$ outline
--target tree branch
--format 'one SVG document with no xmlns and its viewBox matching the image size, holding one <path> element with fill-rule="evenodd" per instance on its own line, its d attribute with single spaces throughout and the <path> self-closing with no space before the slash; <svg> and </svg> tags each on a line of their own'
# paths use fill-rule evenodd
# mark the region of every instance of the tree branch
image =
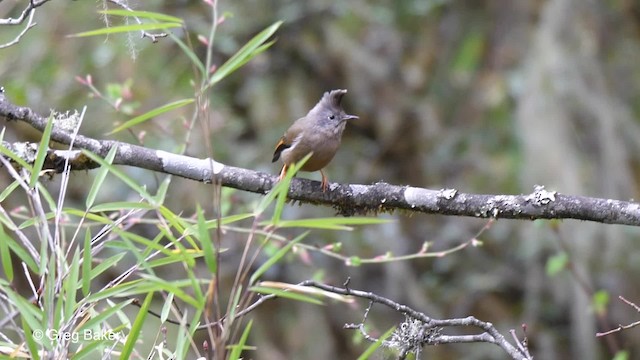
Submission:
<svg viewBox="0 0 640 360">
<path fill-rule="evenodd" d="M 366 299 L 371 302 L 365 313 L 365 318 L 361 324 L 346 324 L 346 328 L 357 328 L 364 332 L 364 323 L 373 303 L 382 304 L 406 316 L 407 320 L 397 328 L 392 339 L 383 341 L 383 345 L 401 350 L 402 359 L 410 352 L 415 352 L 425 345 L 434 345 L 456 343 L 465 343 L 484 342 L 500 346 L 512 359 L 532 359 L 525 344 L 518 340 L 517 347 L 512 345 L 491 323 L 479 320 L 472 316 L 464 318 L 434 319 L 421 312 L 374 293 L 352 289 L 348 286 L 349 280 L 345 283 L 343 288 L 329 285 L 310 280 L 306 280 L 299 285 L 314 287 L 332 293 Z M 473 327 L 482 329 L 483 333 L 470 335 L 443 335 L 442 330 L 447 327 Z M 371 342 L 378 340 L 367 336 Z"/>
<path fill-rule="evenodd" d="M 398 209 L 423 213 L 501 219 L 575 219 L 613 224 L 640 226 L 640 204 L 635 202 L 567 195 L 545 190 L 543 186 L 536 186 L 533 193 L 525 195 L 466 194 L 454 189 L 433 190 L 409 186 L 394 185 L 381 182 L 369 185 L 331 183 L 328 192 L 322 192 L 319 181 L 294 178 L 289 191 L 289 198 L 300 202 L 331 206 L 344 216 L 393 211 Z M 202 159 L 185 156 L 111 140 L 100 140 L 78 135 L 74 144 L 75 148 L 85 149 L 104 157 L 115 145 L 119 148 L 113 164 L 132 166 L 179 176 L 208 183 L 212 182 L 213 177 L 224 186 L 261 194 L 267 193 L 277 181 L 277 176 L 242 168 L 226 165 L 209 158 Z M 36 129 L 43 131 L 48 120 L 29 108 L 17 106 L 8 101 L 4 95 L 0 93 L 0 116 L 10 121 L 14 120 L 26 122 Z M 50 167 L 58 171 L 63 171 L 55 166 L 56 160 L 70 158 L 72 170 L 95 168 L 98 164 L 92 164 L 78 151 L 63 151 L 50 150 L 48 159 Z M 54 141 L 68 145 L 72 139 L 71 130 L 76 114 L 54 114 L 54 127 L 51 137 Z"/>
</svg>

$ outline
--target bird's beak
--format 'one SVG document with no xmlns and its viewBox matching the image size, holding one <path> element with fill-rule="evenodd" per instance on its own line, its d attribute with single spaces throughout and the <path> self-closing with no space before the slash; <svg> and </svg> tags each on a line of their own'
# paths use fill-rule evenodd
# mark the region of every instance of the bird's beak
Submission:
<svg viewBox="0 0 640 360">
<path fill-rule="evenodd" d="M 359 117 L 355 115 L 345 115 L 343 119 L 346 120 L 352 120 L 359 119 Z"/>
</svg>

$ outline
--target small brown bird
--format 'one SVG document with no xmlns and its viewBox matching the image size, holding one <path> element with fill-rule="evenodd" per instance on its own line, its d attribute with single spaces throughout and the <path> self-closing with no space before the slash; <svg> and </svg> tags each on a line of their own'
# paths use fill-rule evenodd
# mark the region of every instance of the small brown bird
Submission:
<svg viewBox="0 0 640 360">
<path fill-rule="evenodd" d="M 336 153 L 341 141 L 342 134 L 345 128 L 346 121 L 352 119 L 358 119 L 358 116 L 346 114 L 342 108 L 341 101 L 347 90 L 340 89 L 326 92 L 318 103 L 310 110 L 306 116 L 296 120 L 285 133 L 277 144 L 274 152 L 272 162 L 277 161 L 281 156 L 284 163 L 279 178 L 283 179 L 289 166 L 301 160 L 309 153 L 314 153 L 300 170 L 311 172 L 320 171 L 322 176 L 322 188 L 325 192 L 328 186 L 327 178 L 322 170 L 332 159 Z"/>
</svg>

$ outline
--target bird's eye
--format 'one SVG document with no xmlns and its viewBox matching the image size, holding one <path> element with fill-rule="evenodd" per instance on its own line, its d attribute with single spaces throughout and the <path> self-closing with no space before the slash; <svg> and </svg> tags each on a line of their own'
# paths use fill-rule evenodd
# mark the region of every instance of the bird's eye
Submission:
<svg viewBox="0 0 640 360">
<path fill-rule="evenodd" d="M 331 120 L 333 120 L 337 117 L 336 116 L 332 114 L 332 115 L 329 116 L 330 121 Z"/>
</svg>

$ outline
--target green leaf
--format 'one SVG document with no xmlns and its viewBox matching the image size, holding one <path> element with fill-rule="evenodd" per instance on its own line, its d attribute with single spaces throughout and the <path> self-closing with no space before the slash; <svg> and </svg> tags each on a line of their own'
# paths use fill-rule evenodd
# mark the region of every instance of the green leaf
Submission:
<svg viewBox="0 0 640 360">
<path fill-rule="evenodd" d="M 121 9 L 112 9 L 108 10 L 103 10 L 98 12 L 106 15 L 112 15 L 116 16 L 129 17 L 129 16 L 134 17 L 150 19 L 161 21 L 169 22 L 182 23 L 183 19 L 161 13 L 145 11 L 137 11 Z"/>
<path fill-rule="evenodd" d="M 592 297 L 592 305 L 595 312 L 599 315 L 604 315 L 609 304 L 610 300 L 610 293 L 605 290 L 599 290 L 594 293 Z"/>
<path fill-rule="evenodd" d="M 39 267 L 38 265 L 39 259 L 34 259 L 31 257 L 31 253 L 26 250 L 21 244 L 17 243 L 14 239 L 7 235 L 4 239 L 9 247 L 20 259 L 22 261 L 29 267 L 29 269 L 37 274 L 41 274 L 39 271 Z"/>
<path fill-rule="evenodd" d="M 396 327 L 394 326 L 388 330 L 375 342 L 368 347 L 358 358 L 358 360 L 364 360 L 369 359 L 372 354 L 381 346 L 382 346 L 383 341 L 393 334 L 396 329 Z"/>
<path fill-rule="evenodd" d="M 243 213 L 241 214 L 231 215 L 220 218 L 220 225 L 224 226 L 230 224 L 255 216 L 251 213 Z M 182 235 L 193 235 L 199 231 L 197 224 L 188 226 L 184 231 Z M 215 219 L 205 221 L 205 227 L 209 230 L 213 229 L 217 229 L 218 225 L 218 221 L 219 220 Z"/>
<path fill-rule="evenodd" d="M 246 342 L 248 338 L 250 331 L 252 327 L 252 320 L 250 320 L 244 330 L 238 343 L 239 344 L 233 345 L 231 347 L 231 352 L 229 356 L 229 360 L 236 360 L 240 359 L 240 358 L 242 351 L 245 347 Z"/>
<path fill-rule="evenodd" d="M 85 323 L 80 326 L 77 331 L 82 332 L 87 329 L 90 329 L 95 326 L 103 324 L 111 317 L 119 311 L 121 311 L 126 307 L 130 305 L 134 300 L 132 299 L 128 299 L 118 304 L 109 306 L 99 311 L 93 316 Z"/>
<path fill-rule="evenodd" d="M 173 33 L 169 33 L 169 35 L 187 56 L 191 61 L 197 68 L 200 73 L 200 75 L 203 79 L 207 78 L 207 72 L 205 66 L 194 51 L 177 36 Z"/>
<path fill-rule="evenodd" d="M 40 347 L 37 344 L 33 336 L 33 332 L 31 327 L 24 317 L 21 317 L 22 326 L 23 332 L 25 336 L 28 349 L 32 359 L 36 360 L 40 360 L 40 355 L 39 351 Z"/>
<path fill-rule="evenodd" d="M 282 298 L 285 298 L 317 305 L 323 305 L 323 302 L 319 299 L 313 297 L 290 291 L 261 286 L 255 286 L 248 289 L 251 291 L 256 292 L 264 294 L 272 294 Z"/>
<path fill-rule="evenodd" d="M 458 51 L 452 63 L 454 72 L 460 72 L 467 73 L 475 71 L 480 61 L 481 61 L 486 41 L 485 34 L 483 31 L 474 30 L 466 35 L 462 44 L 458 49 Z"/>
<path fill-rule="evenodd" d="M 34 188 L 37 182 L 41 172 L 47 152 L 53 125 L 53 114 L 51 114 L 48 119 L 39 144 L 37 153 L 30 179 L 29 186 L 32 190 Z"/>
<path fill-rule="evenodd" d="M 313 153 L 309 153 L 300 161 L 292 166 L 288 169 L 284 179 L 281 182 L 283 183 L 283 187 L 279 189 L 275 206 L 274 213 L 272 219 L 272 223 L 274 226 L 278 226 L 281 220 L 281 216 L 283 211 L 285 202 L 286 202 L 291 181 L 295 175 L 304 165 L 311 157 Z"/>
<path fill-rule="evenodd" d="M 46 202 L 49 207 L 53 212 L 57 212 L 57 202 L 51 195 L 47 187 L 42 183 L 36 183 L 37 188 L 40 195 Z M 55 214 L 51 214 L 54 215 L 55 217 Z M 37 220 L 40 221 L 40 219 Z"/>
<path fill-rule="evenodd" d="M 87 196 L 85 203 L 86 208 L 89 209 L 93 206 L 98 193 L 102 188 L 105 179 L 109 171 L 109 167 L 100 167 L 93 182 L 92 186 Z M 111 165 L 117 153 L 117 146 L 113 146 L 109 151 L 105 159 L 105 162 Z"/>
<path fill-rule="evenodd" d="M 113 224 L 113 220 L 105 216 L 101 216 L 101 215 L 88 212 L 79 210 L 74 208 L 63 208 L 63 213 L 70 216 L 75 216 L 81 218 L 86 219 L 97 222 L 103 224 Z"/>
<path fill-rule="evenodd" d="M 16 180 L 15 180 L 0 193 L 0 203 L 4 201 L 15 189 L 19 187 L 20 183 Z"/>
<path fill-rule="evenodd" d="M 569 261 L 569 257 L 565 252 L 561 252 L 551 257 L 547 260 L 546 267 L 546 272 L 549 277 L 555 276 L 563 270 L 565 269 Z"/>
<path fill-rule="evenodd" d="M 88 296 L 90 292 L 91 279 L 91 264 L 92 260 L 91 247 L 91 238 L 92 238 L 90 229 L 86 229 L 85 234 L 83 252 L 82 275 L 82 293 L 84 297 Z"/>
<path fill-rule="evenodd" d="M 183 25 L 180 23 L 167 22 L 169 23 L 153 23 L 133 24 L 129 25 L 115 26 L 88 31 L 74 34 L 67 35 L 67 37 L 85 37 L 102 35 L 122 33 L 142 31 L 164 30 L 171 28 L 181 27 Z"/>
<path fill-rule="evenodd" d="M 141 279 L 137 279 L 139 280 L 134 280 L 114 286 L 110 288 L 106 288 L 96 293 L 94 293 L 85 298 L 87 303 L 96 302 L 105 299 L 109 299 L 113 297 L 120 296 L 123 294 L 128 294 L 132 292 L 131 290 L 134 289 L 145 281 Z"/>
<path fill-rule="evenodd" d="M 255 36 L 248 42 L 229 59 L 215 71 L 209 80 L 209 86 L 213 86 L 217 83 L 236 70 L 273 44 L 273 41 L 266 44 L 263 43 L 272 36 L 281 25 L 283 21 L 278 21 L 267 28 Z"/>
<path fill-rule="evenodd" d="M 185 292 L 181 287 L 187 287 L 193 285 L 189 279 L 173 281 L 170 281 L 147 274 L 141 274 L 140 276 L 145 280 L 137 286 L 139 287 L 130 294 L 142 293 L 152 291 L 165 291 L 169 293 L 173 293 L 179 299 L 192 306 L 197 308 L 203 306 L 196 299 Z"/>
<path fill-rule="evenodd" d="M 165 323 L 167 320 L 172 307 L 174 297 L 174 293 L 169 293 L 166 299 L 162 309 L 160 319 L 161 323 Z"/>
<path fill-rule="evenodd" d="M 280 181 L 269 191 L 256 208 L 254 212 L 256 217 L 260 216 L 273 201 L 277 198 L 277 201 L 272 219 L 269 223 L 275 225 L 279 222 L 283 210 L 284 204 L 286 201 L 291 180 L 296 173 L 306 162 L 310 158 L 312 154 L 309 154 L 300 161 L 289 168 L 285 176 L 285 178 Z"/>
<path fill-rule="evenodd" d="M 67 277 L 63 279 L 64 296 L 62 297 L 64 304 L 64 322 L 68 321 L 73 316 L 74 310 L 76 303 L 76 297 L 78 285 L 79 285 L 78 280 L 80 269 L 80 252 L 78 248 L 76 248 Z"/>
<path fill-rule="evenodd" d="M 9 250 L 8 242 L 14 240 L 9 238 L 4 229 L 4 227 L 0 222 L 0 260 L 2 260 L 2 267 L 6 275 L 8 281 L 12 282 L 14 277 L 12 261 L 11 260 L 11 254 Z"/>
<path fill-rule="evenodd" d="M 347 261 L 347 265 L 357 267 L 361 265 L 362 264 L 362 260 L 361 258 L 356 256 L 351 256 Z"/>
<path fill-rule="evenodd" d="M 211 274 L 217 273 L 217 261 L 213 243 L 208 230 L 205 224 L 204 211 L 198 203 L 196 211 L 198 224 L 198 232 L 199 238 L 204 254 L 205 262 Z"/>
<path fill-rule="evenodd" d="M 84 342 L 82 347 L 79 351 L 75 353 L 71 359 L 73 360 L 92 359 L 101 358 L 102 353 L 100 350 L 105 344 L 112 341 L 105 337 L 101 339 L 89 342 Z"/>
<path fill-rule="evenodd" d="M 285 254 L 289 252 L 292 247 L 299 242 L 310 233 L 307 231 L 289 242 L 276 253 L 272 256 L 257 269 L 252 275 L 250 279 L 249 284 L 254 284 L 266 271 L 280 260 Z"/>
<path fill-rule="evenodd" d="M 166 198 L 169 186 L 171 182 L 172 176 L 166 176 L 159 186 L 155 196 L 154 199 L 154 203 L 157 204 L 163 204 Z"/>
<path fill-rule="evenodd" d="M 128 335 L 120 356 L 121 359 L 127 359 L 132 358 L 132 354 L 137 340 L 142 332 L 143 327 L 152 301 L 154 292 L 149 292 L 146 297 L 142 305 L 138 311 L 138 314 L 132 325 L 131 329 Z"/>
<path fill-rule="evenodd" d="M 189 263 L 193 263 L 193 259 L 201 258 L 205 255 L 201 252 L 196 253 L 195 251 L 191 251 L 185 253 L 179 257 L 174 255 L 168 256 L 163 257 L 150 260 L 147 263 L 149 269 L 151 269 L 171 264 L 182 264 L 183 266 L 187 263 L 184 259 L 185 256 L 190 259 Z"/>
<path fill-rule="evenodd" d="M 154 109 L 146 113 L 136 117 L 124 123 L 107 134 L 112 135 L 116 133 L 142 123 L 154 117 L 164 113 L 184 106 L 192 103 L 196 100 L 192 99 L 183 99 L 162 106 Z"/>
<path fill-rule="evenodd" d="M 107 270 L 111 269 L 114 266 L 127 254 L 125 252 L 121 252 L 99 262 L 95 267 L 90 270 L 90 277 L 92 280 Z M 90 253 L 90 247 L 89 250 Z"/>
<path fill-rule="evenodd" d="M 90 211 L 95 213 L 116 211 L 127 210 L 152 210 L 156 208 L 156 207 L 150 204 L 142 202 L 122 202 L 113 202 L 100 204 L 95 206 L 90 209 Z"/>
<path fill-rule="evenodd" d="M 82 152 L 88 157 L 102 166 L 108 167 L 110 172 L 120 179 L 132 189 L 138 193 L 142 198 L 152 203 L 153 197 L 141 186 L 134 180 L 132 179 L 123 172 L 116 167 L 109 164 L 103 159 L 99 156 L 88 151 L 83 149 Z"/>
<path fill-rule="evenodd" d="M 40 222 L 40 220 L 41 220 L 39 216 L 35 216 L 26 220 L 22 223 L 18 225 L 18 229 L 22 230 L 31 227 Z M 54 218 L 55 214 L 52 212 L 48 212 L 44 215 L 46 220 L 50 220 Z"/>
<path fill-rule="evenodd" d="M 174 213 L 165 206 L 160 206 L 159 210 L 162 215 L 169 224 L 174 227 L 176 232 L 185 236 L 185 240 L 192 248 L 196 249 L 200 248 L 190 234 L 184 233 L 188 225 L 186 220 Z M 185 249 L 182 243 L 176 240 L 174 236 L 171 233 L 167 232 L 165 234 L 169 240 L 173 242 L 176 248 L 180 250 L 184 255 Z M 185 257 L 184 259 L 187 265 L 190 267 L 194 265 L 189 258 Z"/>
<path fill-rule="evenodd" d="M 628 351 L 624 350 L 621 350 L 616 353 L 612 359 L 613 360 L 628 360 L 630 359 L 630 355 Z"/>
<path fill-rule="evenodd" d="M 350 226 L 357 225 L 382 224 L 392 222 L 393 220 L 368 217 L 348 217 L 344 218 L 340 217 L 335 217 L 333 218 L 320 218 L 310 219 L 288 220 L 283 220 L 278 222 L 277 225 L 280 228 L 289 228 L 293 227 L 310 228 L 322 229 L 341 230 L 353 230 Z M 269 224 L 265 222 L 264 224 Z"/>
<path fill-rule="evenodd" d="M 34 305 L 27 299 L 17 293 L 4 284 L 4 281 L 0 286 L 0 290 L 4 293 L 9 300 L 9 303 L 19 311 L 24 324 L 28 325 L 30 329 L 34 330 L 38 329 L 43 331 L 41 323 L 43 317 L 42 310 Z"/>
</svg>

